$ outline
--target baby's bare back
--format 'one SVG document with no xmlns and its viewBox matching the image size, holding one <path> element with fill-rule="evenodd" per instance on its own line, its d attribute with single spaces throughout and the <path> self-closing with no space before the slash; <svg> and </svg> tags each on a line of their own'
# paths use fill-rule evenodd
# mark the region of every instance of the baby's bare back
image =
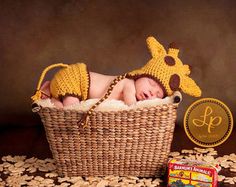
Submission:
<svg viewBox="0 0 236 187">
<path fill-rule="evenodd" d="M 135 88 L 134 80 L 129 79 L 125 78 L 116 84 L 116 85 L 113 89 L 110 96 L 107 98 L 110 99 L 121 100 L 125 102 L 126 104 L 130 105 L 136 103 Z M 106 93 L 113 80 L 117 77 L 116 76 L 112 76 L 100 74 L 92 72 L 90 72 L 90 82 L 89 97 L 90 99 L 95 98 L 102 98 Z"/>
<path fill-rule="evenodd" d="M 90 99 L 97 98 L 102 98 L 106 93 L 113 80 L 117 77 L 115 76 L 105 75 L 93 72 L 89 72 L 90 76 L 90 80 L 89 97 Z M 123 100 L 122 92 L 123 92 L 124 85 L 128 80 L 129 79 L 125 79 L 121 81 L 117 83 L 118 84 L 114 87 L 112 92 L 110 96 L 109 95 L 109 99 Z"/>
</svg>

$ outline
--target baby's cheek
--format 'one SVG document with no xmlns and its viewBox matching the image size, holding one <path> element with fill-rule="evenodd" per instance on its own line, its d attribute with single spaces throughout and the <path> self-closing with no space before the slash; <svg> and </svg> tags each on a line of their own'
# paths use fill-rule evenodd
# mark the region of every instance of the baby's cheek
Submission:
<svg viewBox="0 0 236 187">
<path fill-rule="evenodd" d="M 163 99 L 164 97 L 163 93 L 162 95 L 159 96 L 160 99 Z"/>
<path fill-rule="evenodd" d="M 163 91 L 160 87 L 157 92 L 157 98 L 163 98 L 164 96 L 164 95 Z"/>
</svg>

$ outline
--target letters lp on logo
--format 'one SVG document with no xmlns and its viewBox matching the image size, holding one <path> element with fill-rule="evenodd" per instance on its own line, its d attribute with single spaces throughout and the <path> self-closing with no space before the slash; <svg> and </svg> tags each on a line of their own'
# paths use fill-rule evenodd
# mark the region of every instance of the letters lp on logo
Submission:
<svg viewBox="0 0 236 187">
<path fill-rule="evenodd" d="M 216 99 L 212 98 L 204 98 L 199 100 L 198 100 L 191 105 L 187 110 L 185 114 L 184 121 L 184 128 L 187 135 L 194 143 L 200 146 L 207 147 L 211 147 L 219 145 L 223 143 L 230 135 L 232 131 L 233 127 L 233 119 L 232 114 L 228 107 L 222 102 Z"/>
</svg>

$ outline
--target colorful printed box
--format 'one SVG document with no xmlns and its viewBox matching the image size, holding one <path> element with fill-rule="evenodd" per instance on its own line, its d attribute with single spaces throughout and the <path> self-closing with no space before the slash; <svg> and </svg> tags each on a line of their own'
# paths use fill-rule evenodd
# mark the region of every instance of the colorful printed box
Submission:
<svg viewBox="0 0 236 187">
<path fill-rule="evenodd" d="M 195 161 L 197 160 L 179 159 L 171 159 L 168 164 L 168 186 L 171 187 L 216 187 L 217 185 L 219 166 L 213 166 L 205 162 Z"/>
</svg>

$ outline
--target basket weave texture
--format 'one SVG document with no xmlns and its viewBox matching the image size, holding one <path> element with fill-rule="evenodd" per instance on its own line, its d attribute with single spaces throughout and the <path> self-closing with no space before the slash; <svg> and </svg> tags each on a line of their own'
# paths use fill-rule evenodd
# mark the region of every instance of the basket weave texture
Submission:
<svg viewBox="0 0 236 187">
<path fill-rule="evenodd" d="M 83 128 L 79 123 L 84 114 L 83 112 L 74 110 L 66 110 L 46 107 L 39 110 L 38 112 L 44 125 L 48 142 L 54 158 L 56 160 L 58 173 L 64 176 L 104 176 L 108 175 L 148 177 L 159 176 L 164 172 L 170 150 L 177 115 L 176 114 L 177 105 L 173 104 L 167 104 L 167 105 L 123 111 L 108 112 L 94 111 L 90 116 L 87 127 Z"/>
</svg>

